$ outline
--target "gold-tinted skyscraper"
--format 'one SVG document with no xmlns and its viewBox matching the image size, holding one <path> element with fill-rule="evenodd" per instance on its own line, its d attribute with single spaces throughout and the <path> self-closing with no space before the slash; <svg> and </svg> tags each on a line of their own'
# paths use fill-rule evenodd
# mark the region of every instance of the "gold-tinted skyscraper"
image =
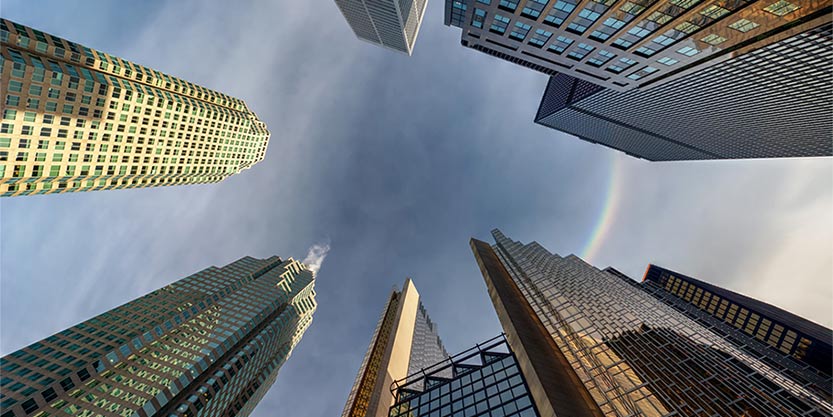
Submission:
<svg viewBox="0 0 833 417">
<path fill-rule="evenodd" d="M 0 19 L 0 39 L 2 46 L 0 89 L 3 93 L 0 132 L 0 195 L 9 196 L 216 182 L 250 167 L 264 158 L 269 136 L 266 126 L 241 100 L 223 94 L 5 19 Z"/>
</svg>

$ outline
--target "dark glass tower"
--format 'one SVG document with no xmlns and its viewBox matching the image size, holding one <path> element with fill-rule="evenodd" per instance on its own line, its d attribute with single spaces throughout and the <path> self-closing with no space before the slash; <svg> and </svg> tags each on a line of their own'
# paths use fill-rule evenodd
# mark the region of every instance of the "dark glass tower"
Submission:
<svg viewBox="0 0 833 417">
<path fill-rule="evenodd" d="M 827 23 L 778 42 L 645 90 L 640 89 L 621 92 L 603 88 L 594 83 L 562 74 L 550 78 L 535 118 L 536 123 L 651 161 L 832 156 L 833 152 L 833 120 L 830 116 L 833 111 L 833 24 Z"/>
<path fill-rule="evenodd" d="M 246 416 L 251 412 L 275 380 L 278 372 L 310 324 L 316 307 L 313 274 L 301 263 L 276 257 L 261 259 L 246 257 L 220 268 L 210 267 L 8 355 L 2 358 L 2 417 L 93 416 L 145 417 Z"/>
<path fill-rule="evenodd" d="M 642 285 L 647 292 L 707 327 L 719 332 L 752 355 L 761 358 L 793 378 L 796 383 L 808 386 L 829 397 L 833 388 L 831 381 L 831 372 L 833 353 L 833 332 L 829 329 L 772 305 L 655 265 L 648 265 Z"/>
<path fill-rule="evenodd" d="M 396 396 L 395 405 L 391 407 L 389 417 L 434 417 L 469 416 L 492 417 L 540 417 L 533 403 L 529 388 L 519 367 L 515 356 L 509 348 L 504 337 L 499 336 L 429 367 L 400 381 L 396 381 L 392 388 Z"/>
<path fill-rule="evenodd" d="M 574 255 L 563 257 L 549 252 L 536 242 L 525 244 L 511 240 L 495 229 L 495 246 L 473 239 L 472 248 L 513 351 L 518 353 L 520 365 L 528 379 L 560 379 L 562 383 L 553 383 L 553 391 L 566 390 L 585 391 L 605 416 L 746 416 L 755 417 L 788 415 L 827 416 L 833 412 L 830 396 L 799 370 L 741 345 L 737 336 L 727 334 L 724 327 L 710 325 L 657 298 L 646 285 L 640 285 L 613 269 L 599 270 Z M 537 404 L 545 397 L 533 391 Z M 568 373 L 578 382 L 572 384 Z M 542 364 L 548 358 L 550 365 Z"/>
</svg>

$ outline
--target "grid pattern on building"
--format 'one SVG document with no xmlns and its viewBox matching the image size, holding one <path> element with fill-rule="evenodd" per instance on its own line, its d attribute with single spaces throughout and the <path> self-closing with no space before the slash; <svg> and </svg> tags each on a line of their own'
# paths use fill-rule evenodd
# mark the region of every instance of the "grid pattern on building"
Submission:
<svg viewBox="0 0 833 417">
<path fill-rule="evenodd" d="M 410 375 L 441 361 L 449 357 L 449 356 L 438 334 L 437 326 L 430 318 L 423 304 L 420 301 L 417 312 L 417 319 L 414 328 L 414 332 L 408 369 L 408 374 Z"/>
<path fill-rule="evenodd" d="M 269 137 L 265 124 L 240 100 L 148 68 L 5 19 L 0 19 L 0 40 L 2 44 L 0 59 L 0 89 L 2 93 L 0 129 L 0 195 L 9 196 L 216 182 L 250 167 L 264 158 Z"/>
<path fill-rule="evenodd" d="M 756 0 L 723 1 L 677 0 L 445 0 L 445 24 L 462 28 L 462 44 L 515 62 L 550 75 L 557 71 L 619 91 L 644 88 L 658 81 L 675 77 L 684 72 L 706 67 L 733 54 L 738 54 L 783 39 L 797 25 L 809 22 L 825 23 L 831 7 L 830 1 Z"/>
<path fill-rule="evenodd" d="M 825 416 L 833 412 L 833 404 L 809 386 L 800 384 L 756 356 L 748 354 L 723 337 L 655 298 L 638 286 L 627 283 L 617 275 L 599 270 L 573 255 L 562 257 L 550 253 L 537 243 L 523 244 L 509 239 L 495 229 L 495 251 L 530 305 L 603 412 L 610 416 L 743 416 L 801 415 L 806 416 Z"/>
<path fill-rule="evenodd" d="M 377 377 L 382 366 L 386 347 L 394 324 L 400 293 L 394 289 L 391 294 L 389 299 L 377 324 L 354 383 L 342 413 L 342 417 L 366 417 L 374 393 L 374 389 L 377 385 Z"/>
<path fill-rule="evenodd" d="M 833 389 L 831 378 L 832 335 L 831 330 L 771 305 L 651 264 L 642 283 L 645 290 L 660 300 L 674 307 L 706 327 L 713 329 L 753 356 L 757 356 L 801 384 L 813 388 L 821 395 L 830 396 Z"/>
<path fill-rule="evenodd" d="M 1 358 L 2 417 L 45 416 L 195 417 L 247 416 L 274 381 L 278 371 L 310 324 L 316 307 L 313 276 L 303 265 L 291 259 L 283 262 L 278 256 L 262 260 L 246 257 L 221 268 L 210 267 Z"/>
<path fill-rule="evenodd" d="M 829 156 L 833 155 L 833 120 L 829 117 L 833 110 L 833 27 L 829 23 L 741 56 L 657 86 L 647 91 L 635 90 L 624 92 L 604 90 L 565 101 L 572 88 L 592 86 L 588 82 L 561 75 L 551 78 L 543 97 L 535 122 L 651 161 Z"/>
<path fill-rule="evenodd" d="M 396 404 L 390 409 L 390 417 L 432 417 L 436 416 L 451 417 L 485 416 L 492 417 L 539 417 L 537 413 L 524 378 L 519 369 L 515 356 L 509 349 L 504 338 L 500 336 L 431 366 L 423 372 L 409 376 L 404 380 L 395 382 L 392 388 L 397 396 Z"/>
<path fill-rule="evenodd" d="M 412 53 L 428 0 L 334 0 L 357 37 L 368 42 L 408 54 Z"/>
</svg>

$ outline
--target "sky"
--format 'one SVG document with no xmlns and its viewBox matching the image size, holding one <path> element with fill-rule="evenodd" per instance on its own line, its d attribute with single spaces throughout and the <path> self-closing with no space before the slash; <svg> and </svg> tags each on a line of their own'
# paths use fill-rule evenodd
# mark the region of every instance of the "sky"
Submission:
<svg viewBox="0 0 833 417">
<path fill-rule="evenodd" d="M 461 351 L 502 332 L 467 241 L 472 237 L 490 241 L 490 230 L 497 227 L 514 240 L 537 241 L 556 254 L 576 254 L 600 268 L 610 265 L 640 280 L 649 262 L 767 301 L 829 327 L 833 324 L 833 162 L 831 158 L 650 163 L 532 123 L 546 80 L 546 76 L 461 46 L 459 29 L 443 26 L 443 1 L 430 0 L 413 56 L 409 57 L 357 40 L 332 1 L 198 0 L 123 2 L 2 0 L 2 16 L 245 100 L 272 132 L 266 160 L 217 184 L 7 198 L 0 200 L 0 354 L 4 355 L 211 265 L 222 266 L 244 256 L 306 258 L 310 250 L 319 267 L 316 283 L 318 306 L 313 322 L 253 416 L 339 416 L 390 289 L 411 276 L 449 352 Z"/>
</svg>

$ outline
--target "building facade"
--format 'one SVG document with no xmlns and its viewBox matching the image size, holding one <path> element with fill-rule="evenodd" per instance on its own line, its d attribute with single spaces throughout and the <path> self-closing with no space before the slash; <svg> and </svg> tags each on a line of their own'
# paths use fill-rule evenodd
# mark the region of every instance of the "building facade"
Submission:
<svg viewBox="0 0 833 417">
<path fill-rule="evenodd" d="M 396 398 L 394 406 L 390 410 L 389 417 L 440 417 L 463 416 L 502 417 L 540 417 L 530 395 L 529 389 L 515 357 L 502 335 L 433 365 L 418 373 L 409 376 L 403 380 L 395 382 L 392 388 Z"/>
<path fill-rule="evenodd" d="M 310 324 L 316 307 L 313 274 L 301 263 L 276 257 L 261 259 L 246 257 L 220 268 L 210 267 L 1 358 L 2 417 L 47 416 L 190 417 L 197 416 L 228 417 L 249 415 L 273 383 L 279 370 Z"/>
<path fill-rule="evenodd" d="M 751 355 L 763 358 L 772 365 L 779 368 L 797 383 L 814 389 L 821 395 L 830 396 L 833 391 L 831 379 L 833 364 L 833 331 L 775 306 L 655 265 L 649 265 L 641 284 L 647 292 L 706 327 L 715 329 Z"/>
<path fill-rule="evenodd" d="M 334 0 L 348 24 L 359 39 L 390 49 L 410 55 L 412 54 L 419 30 L 426 8 L 427 0 Z"/>
<path fill-rule="evenodd" d="M 391 406 L 394 406 L 395 398 L 390 388 L 393 383 L 443 360 L 449 357 L 438 335 L 436 325 L 432 322 L 420 300 L 420 296 L 411 280 L 407 278 L 401 291 L 394 288 L 388 299 L 372 336 L 371 341 L 343 410 L 342 417 L 387 417 Z"/>
<path fill-rule="evenodd" d="M 749 0 L 712 2 L 697 0 L 446 0 L 445 24 L 462 28 L 461 43 L 465 46 L 550 75 L 562 73 L 617 91 L 644 89 L 819 26 L 828 22 L 831 1 Z"/>
<path fill-rule="evenodd" d="M 264 159 L 269 137 L 265 124 L 240 100 L 157 71 L 5 19 L 0 19 L 0 83 L 3 92 L 0 128 L 0 195 L 9 196 L 218 182 Z"/>
<path fill-rule="evenodd" d="M 833 110 L 833 25 L 829 22 L 783 40 L 646 90 L 620 92 L 603 88 L 593 83 L 562 74 L 551 77 L 535 118 L 536 123 L 651 161 L 833 156 L 833 121 L 829 116 Z"/>
<path fill-rule="evenodd" d="M 740 348 L 733 339 L 714 327 L 708 327 L 653 295 L 641 285 L 631 282 L 612 269 L 599 270 L 573 255 L 563 257 L 549 252 L 536 242 L 525 244 L 511 240 L 495 229 L 495 246 L 473 239 L 472 248 L 513 351 L 526 348 L 531 353 L 546 351 L 546 356 L 559 358 L 560 365 L 541 368 L 540 374 L 555 374 L 568 371 L 579 381 L 577 385 L 587 391 L 592 401 L 605 416 L 773 416 L 778 415 L 827 416 L 833 412 L 829 395 L 824 395 L 811 383 L 800 383 L 781 365 L 771 363 L 768 357 Z M 549 348 L 533 349 L 542 332 Z M 512 297 L 514 307 L 508 308 L 507 297 Z M 534 371 L 523 371 L 527 378 Z"/>
</svg>

